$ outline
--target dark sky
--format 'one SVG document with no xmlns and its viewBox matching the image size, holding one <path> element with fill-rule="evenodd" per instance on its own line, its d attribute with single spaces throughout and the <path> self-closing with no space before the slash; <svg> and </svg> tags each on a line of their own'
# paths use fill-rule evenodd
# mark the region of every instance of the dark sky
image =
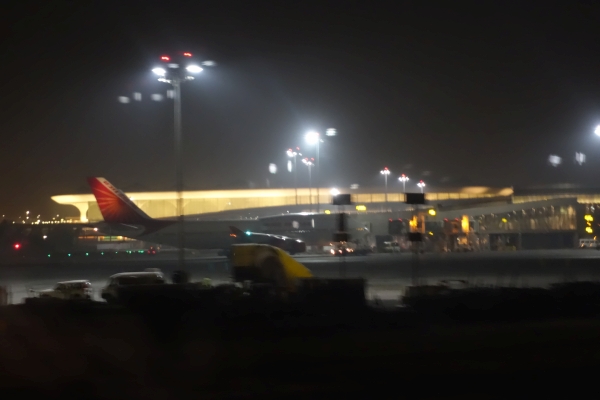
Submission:
<svg viewBox="0 0 600 400">
<path fill-rule="evenodd" d="M 309 152 L 301 137 L 310 129 L 337 128 L 338 136 L 322 144 L 322 186 L 384 185 L 379 171 L 386 166 L 393 171 L 390 184 L 398 185 L 397 174 L 408 173 L 413 183 L 422 178 L 432 186 L 477 184 L 496 186 L 565 182 L 596 183 L 600 164 L 600 138 L 592 134 L 600 119 L 600 8 L 592 2 L 478 1 L 474 2 L 276 1 L 144 1 L 35 2 L 19 1 L 5 9 L 2 16 L 2 97 L 0 175 L 0 214 L 15 215 L 28 208 L 42 214 L 56 210 L 50 195 L 89 192 L 84 179 L 88 176 L 103 176 L 126 191 L 174 189 L 172 101 L 151 102 L 148 95 L 169 89 L 149 72 L 162 54 L 188 50 L 201 60 L 212 59 L 219 64 L 183 87 L 183 111 L 185 182 L 187 189 L 265 186 L 268 177 L 272 187 L 291 186 L 293 181 L 285 169 L 285 149 L 297 144 Z M 137 91 L 144 95 L 142 103 L 120 104 L 116 98 Z M 550 154 L 562 155 L 564 164 L 555 169 L 546 162 Z M 577 167 L 573 161 L 576 150 L 587 154 L 587 163 Z M 279 174 L 270 175 L 267 167 L 272 161 L 279 166 Z M 306 168 L 299 170 L 299 182 L 307 186 Z"/>
</svg>

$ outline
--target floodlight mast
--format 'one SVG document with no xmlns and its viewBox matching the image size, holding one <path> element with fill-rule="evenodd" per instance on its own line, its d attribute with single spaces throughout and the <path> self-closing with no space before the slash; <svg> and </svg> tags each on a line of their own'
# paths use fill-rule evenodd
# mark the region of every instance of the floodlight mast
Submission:
<svg viewBox="0 0 600 400">
<path fill-rule="evenodd" d="M 403 185 L 403 192 L 406 193 L 406 186 L 405 186 L 407 181 L 409 181 L 409 177 L 404 174 L 402 174 L 398 179 Z"/>
<path fill-rule="evenodd" d="M 308 167 L 309 179 L 309 198 L 310 202 L 311 212 L 313 211 L 312 204 L 312 180 L 311 169 L 314 165 L 314 159 L 305 158 L 301 161 Z"/>
<path fill-rule="evenodd" d="M 167 63 L 167 69 L 160 67 L 152 68 L 152 72 L 159 76 L 158 81 L 170 84 L 173 88 L 174 108 L 174 146 L 176 178 L 176 194 L 177 192 L 176 210 L 178 221 L 178 265 L 180 270 L 185 269 L 185 231 L 183 201 L 183 167 L 182 152 L 181 93 L 181 84 L 186 81 L 195 79 L 191 74 L 200 73 L 203 69 L 195 63 L 187 63 L 185 60 L 193 55 L 188 52 L 184 52 L 182 60 L 176 60 L 174 63 L 169 56 L 161 56 L 161 61 Z M 201 65 L 213 66 L 215 62 L 207 61 Z M 187 64 L 185 68 L 181 68 L 178 61 Z"/>
<path fill-rule="evenodd" d="M 380 171 L 380 175 L 381 173 L 384 177 L 385 183 L 385 200 L 386 206 L 387 208 L 388 200 L 388 190 L 387 179 L 391 172 L 386 166 L 384 169 Z"/>
<path fill-rule="evenodd" d="M 312 145 L 316 145 L 316 171 L 317 203 L 317 213 L 320 213 L 320 168 L 321 170 L 320 161 L 320 142 L 323 142 L 323 140 L 320 133 L 316 131 L 310 131 L 305 134 L 305 139 L 308 144 Z M 333 128 L 326 129 L 326 136 L 337 136 L 337 130 Z"/>
<path fill-rule="evenodd" d="M 292 158 L 293 156 L 294 162 L 294 177 L 295 197 L 296 205 L 298 205 L 298 195 L 297 174 L 297 156 L 301 156 L 303 155 L 299 152 L 300 148 L 296 146 L 295 150 L 291 149 L 287 150 L 287 153 L 288 157 Z"/>
</svg>

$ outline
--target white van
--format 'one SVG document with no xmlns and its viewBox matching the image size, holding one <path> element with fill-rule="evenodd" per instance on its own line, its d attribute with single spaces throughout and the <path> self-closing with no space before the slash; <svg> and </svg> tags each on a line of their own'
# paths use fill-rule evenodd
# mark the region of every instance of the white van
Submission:
<svg viewBox="0 0 600 400">
<path fill-rule="evenodd" d="M 600 243 L 595 239 L 580 239 L 579 242 L 579 248 L 583 249 L 587 249 L 591 248 L 600 249 Z"/>
<path fill-rule="evenodd" d="M 109 303 L 115 302 L 118 298 L 118 290 L 120 287 L 132 285 L 165 284 L 166 282 L 164 276 L 160 270 L 148 270 L 144 272 L 133 272 L 119 273 L 111 276 L 106 287 L 102 289 L 101 297 Z"/>
</svg>

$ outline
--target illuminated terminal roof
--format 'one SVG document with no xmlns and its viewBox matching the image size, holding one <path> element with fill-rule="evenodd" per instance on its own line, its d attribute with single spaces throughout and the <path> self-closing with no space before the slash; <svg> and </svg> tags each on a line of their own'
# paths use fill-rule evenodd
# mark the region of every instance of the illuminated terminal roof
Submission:
<svg viewBox="0 0 600 400">
<path fill-rule="evenodd" d="M 321 188 L 317 198 L 317 189 L 298 188 L 296 197 L 296 189 L 252 189 L 230 190 L 190 191 L 183 192 L 184 204 L 184 211 L 186 215 L 195 215 L 228 211 L 287 206 L 303 206 L 307 208 L 312 204 L 331 204 L 330 188 Z M 131 192 L 126 194 L 145 212 L 153 218 L 163 218 L 176 216 L 176 192 Z M 425 194 L 427 201 L 437 201 L 484 198 L 511 196 L 514 191 L 510 188 L 501 188 L 479 187 L 450 188 L 439 189 L 429 188 Z M 93 194 L 68 194 L 52 196 L 52 200 L 60 204 L 74 206 L 79 210 L 81 221 L 101 221 L 102 217 Z M 369 209 L 369 204 L 385 202 L 385 194 L 380 188 L 370 189 L 349 189 L 339 188 L 340 193 L 352 193 L 354 203 L 364 205 Z M 404 203 L 404 193 L 390 191 L 387 196 L 388 203 Z"/>
</svg>

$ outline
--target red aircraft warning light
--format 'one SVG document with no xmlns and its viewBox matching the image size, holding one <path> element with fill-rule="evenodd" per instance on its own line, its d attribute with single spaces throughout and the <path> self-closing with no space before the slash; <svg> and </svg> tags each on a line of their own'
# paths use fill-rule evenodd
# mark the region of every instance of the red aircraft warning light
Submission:
<svg viewBox="0 0 600 400">
<path fill-rule="evenodd" d="M 192 54 L 188 52 L 184 52 L 183 55 L 187 57 L 191 57 L 192 55 Z"/>
<path fill-rule="evenodd" d="M 170 57 L 166 56 L 161 56 L 161 60 L 164 61 L 170 61 Z"/>
<path fill-rule="evenodd" d="M 19 243 L 15 243 L 14 246 L 13 246 L 15 250 L 16 250 L 20 249 L 21 245 Z"/>
</svg>

